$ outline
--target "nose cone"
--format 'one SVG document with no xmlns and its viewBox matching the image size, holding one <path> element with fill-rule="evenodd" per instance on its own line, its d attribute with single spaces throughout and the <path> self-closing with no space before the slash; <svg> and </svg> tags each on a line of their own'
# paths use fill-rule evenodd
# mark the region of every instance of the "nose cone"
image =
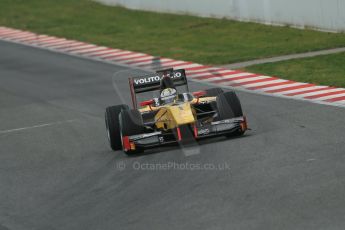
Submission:
<svg viewBox="0 0 345 230">
<path fill-rule="evenodd" d="M 178 126 L 186 124 L 190 124 L 195 122 L 195 120 L 190 104 L 186 103 L 183 104 L 174 106 L 173 105 L 170 109 L 171 114 L 173 119 L 174 119 L 176 125 Z"/>
</svg>

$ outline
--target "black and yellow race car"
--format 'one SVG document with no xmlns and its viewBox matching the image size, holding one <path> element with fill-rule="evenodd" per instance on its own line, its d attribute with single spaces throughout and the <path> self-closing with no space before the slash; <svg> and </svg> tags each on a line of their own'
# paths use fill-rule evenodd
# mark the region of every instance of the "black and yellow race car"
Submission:
<svg viewBox="0 0 345 230">
<path fill-rule="evenodd" d="M 243 114 L 240 102 L 234 91 L 225 92 L 220 88 L 211 88 L 206 90 L 195 92 L 189 92 L 185 70 L 181 69 L 177 70 L 167 69 L 152 74 L 138 77 L 129 78 L 129 83 L 133 105 L 132 109 L 127 105 L 123 104 L 113 106 L 106 108 L 105 119 L 107 133 L 111 148 L 115 151 L 122 149 L 126 154 L 139 153 L 144 151 L 145 149 L 174 143 L 185 142 L 219 135 L 230 136 L 243 135 L 247 129 L 247 123 L 246 118 Z M 152 97 L 150 99 L 138 102 L 137 96 L 148 92 L 151 96 L 157 92 L 157 97 Z M 185 92 L 179 92 L 180 87 L 185 87 Z"/>
</svg>

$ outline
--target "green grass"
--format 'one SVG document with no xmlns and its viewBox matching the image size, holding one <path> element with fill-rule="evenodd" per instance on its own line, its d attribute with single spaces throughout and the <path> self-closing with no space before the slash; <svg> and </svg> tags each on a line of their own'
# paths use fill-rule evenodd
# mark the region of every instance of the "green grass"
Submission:
<svg viewBox="0 0 345 230">
<path fill-rule="evenodd" d="M 0 25 L 23 29 L 41 33 L 75 39 L 106 46 L 144 52 L 150 54 L 206 64 L 223 64 L 287 54 L 345 46 L 345 34 L 338 34 L 318 32 L 309 30 L 301 30 L 284 27 L 275 27 L 252 23 L 237 22 L 232 20 L 201 18 L 197 17 L 155 13 L 129 10 L 119 7 L 108 7 L 89 0 L 0 0 Z"/>
<path fill-rule="evenodd" d="M 305 82 L 314 83 L 320 85 L 336 86 L 341 87 L 345 87 L 345 51 L 344 53 L 334 54 L 302 59 L 299 59 L 274 63 L 251 66 L 246 68 L 247 71 L 273 76 L 278 76 L 282 78 L 301 82 Z"/>
</svg>

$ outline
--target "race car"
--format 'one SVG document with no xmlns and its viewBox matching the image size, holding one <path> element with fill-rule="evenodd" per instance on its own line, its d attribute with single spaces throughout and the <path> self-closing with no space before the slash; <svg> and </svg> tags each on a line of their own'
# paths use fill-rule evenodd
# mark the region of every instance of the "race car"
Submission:
<svg viewBox="0 0 345 230">
<path fill-rule="evenodd" d="M 122 149 L 126 154 L 141 153 L 146 149 L 176 143 L 186 143 L 204 138 L 223 135 L 228 137 L 243 135 L 247 129 L 247 122 L 246 118 L 243 114 L 240 102 L 235 92 L 231 91 L 225 92 L 220 88 L 212 88 L 195 92 L 189 92 L 187 77 L 184 69 L 172 70 L 174 69 L 166 69 L 155 73 L 142 76 L 129 78 L 129 86 L 132 100 L 133 108 L 129 108 L 129 106 L 124 104 L 112 106 L 106 108 L 105 119 L 107 134 L 111 149 L 115 151 Z M 152 96 L 155 92 L 157 96 L 138 102 L 137 96 L 148 92 Z M 185 88 L 184 91 L 179 91 L 181 87 Z"/>
</svg>

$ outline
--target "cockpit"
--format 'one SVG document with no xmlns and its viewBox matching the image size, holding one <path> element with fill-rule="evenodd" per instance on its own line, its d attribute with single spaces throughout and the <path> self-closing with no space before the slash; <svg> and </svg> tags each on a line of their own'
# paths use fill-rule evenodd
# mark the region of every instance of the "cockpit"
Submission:
<svg viewBox="0 0 345 230">
<path fill-rule="evenodd" d="M 154 103 L 156 107 L 159 106 L 171 104 L 175 104 L 192 101 L 194 98 L 194 96 L 190 93 L 186 93 L 178 94 L 175 88 L 167 88 L 163 90 L 162 91 L 159 98 L 154 98 L 155 103 Z"/>
</svg>

